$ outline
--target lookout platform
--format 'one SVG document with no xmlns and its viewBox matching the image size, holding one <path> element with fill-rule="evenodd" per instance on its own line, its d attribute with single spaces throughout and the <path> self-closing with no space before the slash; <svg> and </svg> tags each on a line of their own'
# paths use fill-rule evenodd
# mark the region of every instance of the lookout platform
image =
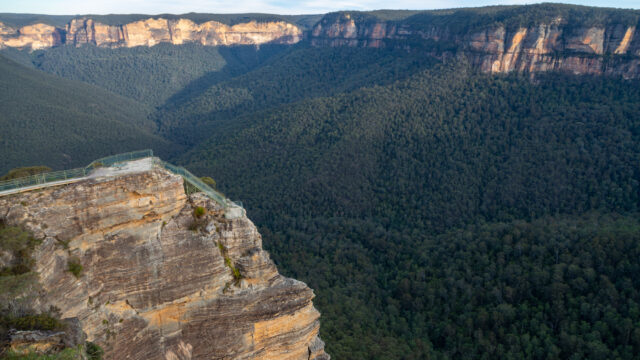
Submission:
<svg viewBox="0 0 640 360">
<path fill-rule="evenodd" d="M 202 192 L 225 208 L 225 217 L 230 218 L 235 218 L 246 215 L 241 205 L 231 201 L 215 190 L 184 168 L 173 165 L 153 156 L 152 150 L 141 151 L 119 154 L 96 160 L 86 167 L 34 175 L 0 182 L 0 197 L 45 188 L 70 184 L 96 178 L 113 177 L 152 170 L 157 167 L 162 168 L 182 177 L 185 183 L 185 189 L 188 193 L 197 192 Z"/>
</svg>

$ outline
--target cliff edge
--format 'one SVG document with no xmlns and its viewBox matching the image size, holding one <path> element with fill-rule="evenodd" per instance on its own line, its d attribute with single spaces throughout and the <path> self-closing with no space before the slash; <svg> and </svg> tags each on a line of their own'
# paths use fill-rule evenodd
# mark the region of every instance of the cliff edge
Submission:
<svg viewBox="0 0 640 360">
<path fill-rule="evenodd" d="M 153 46 L 159 43 L 181 44 L 193 42 L 208 46 L 279 44 L 293 44 L 304 41 L 318 47 L 348 47 L 399 48 L 409 51 L 419 51 L 442 58 L 462 56 L 468 58 L 474 67 L 485 73 L 507 73 L 514 72 L 532 74 L 550 71 L 558 71 L 582 75 L 612 75 L 629 79 L 640 78 L 640 10 L 614 9 L 545 3 L 519 6 L 500 6 L 427 11 L 402 11 L 384 10 L 367 12 L 347 11 L 326 14 L 309 29 L 284 21 L 250 21 L 229 25 L 214 21 L 198 23 L 186 18 L 148 18 L 118 25 L 105 24 L 86 16 L 72 19 L 63 28 L 44 23 L 15 26 L 0 23 L 0 48 L 9 47 L 34 50 L 64 45 L 79 46 L 86 44 L 109 48 L 143 46 Z"/>
<path fill-rule="evenodd" d="M 54 306 L 60 309 L 61 318 L 78 318 L 89 340 L 103 347 L 107 359 L 329 359 L 318 336 L 320 315 L 313 305 L 313 291 L 302 282 L 281 276 L 262 246 L 261 237 L 253 223 L 244 214 L 229 220 L 221 206 L 201 193 L 186 195 L 181 177 L 163 169 L 154 169 L 116 176 L 95 177 L 70 184 L 0 197 L 0 219 L 4 224 L 24 227 L 41 241 L 33 255 L 41 289 L 31 306 L 42 311 Z M 71 273 L 68 265 L 73 262 L 80 264 L 81 272 Z"/>
<path fill-rule="evenodd" d="M 459 16 L 454 12 L 448 15 L 419 14 L 402 20 L 386 21 L 366 14 L 342 12 L 327 15 L 313 27 L 310 37 L 311 44 L 318 47 L 327 46 L 369 47 L 378 48 L 389 47 L 425 51 L 440 57 L 465 56 L 475 67 L 486 73 L 504 73 L 515 72 L 532 74 L 549 71 L 569 72 L 578 75 L 609 75 L 620 76 L 628 79 L 640 77 L 640 15 L 630 9 L 627 13 L 619 10 L 629 18 L 622 21 L 605 11 L 602 16 L 606 21 L 590 25 L 589 20 L 596 22 L 599 18 L 577 20 L 563 16 L 559 11 L 563 6 L 551 7 L 552 15 L 509 24 L 510 18 L 492 21 L 490 15 L 464 14 L 464 8 Z M 522 11 L 547 6 L 543 5 L 522 6 Z M 466 24 L 459 24 L 461 18 L 465 20 Z"/>
<path fill-rule="evenodd" d="M 9 26 L 0 22 L 0 48 L 10 47 L 33 50 L 43 49 L 63 45 L 81 46 L 85 44 L 91 44 L 101 47 L 117 48 L 121 47 L 152 46 L 161 43 L 170 43 L 176 45 L 192 42 L 207 46 L 228 45 L 258 45 L 267 43 L 286 44 L 294 44 L 301 40 L 303 33 L 302 29 L 293 24 L 282 21 L 259 22 L 251 21 L 230 26 L 216 21 L 209 21 L 199 24 L 187 19 L 150 18 L 119 25 L 104 24 L 87 17 L 72 19 L 63 29 L 44 23 L 39 23 L 18 27 Z"/>
</svg>

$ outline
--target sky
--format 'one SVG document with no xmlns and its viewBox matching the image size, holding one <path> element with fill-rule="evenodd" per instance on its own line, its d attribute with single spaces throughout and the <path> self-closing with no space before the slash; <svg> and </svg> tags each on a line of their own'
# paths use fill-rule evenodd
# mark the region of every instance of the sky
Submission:
<svg viewBox="0 0 640 360">
<path fill-rule="evenodd" d="M 435 9 L 461 7 L 469 7 L 490 5 L 527 4 L 535 3 L 541 1 L 521 0 L 297 0 L 189 0 L 185 1 L 173 0 L 20 0 L 0 0 L 0 12 L 49 14 L 64 15 L 89 14 L 108 14 L 112 13 L 123 14 L 135 13 L 150 14 L 170 13 L 177 14 L 192 12 L 213 13 L 233 13 L 256 12 L 284 14 L 306 14 L 323 13 L 341 10 L 407 9 Z M 568 0 L 560 1 L 546 0 L 546 2 L 559 2 L 593 6 L 598 6 L 640 9 L 640 0 Z"/>
</svg>

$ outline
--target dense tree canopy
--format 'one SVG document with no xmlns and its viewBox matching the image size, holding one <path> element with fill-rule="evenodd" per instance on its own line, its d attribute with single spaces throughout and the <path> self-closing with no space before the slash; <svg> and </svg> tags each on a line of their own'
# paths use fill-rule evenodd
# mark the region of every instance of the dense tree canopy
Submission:
<svg viewBox="0 0 640 360">
<path fill-rule="evenodd" d="M 63 77 L 88 82 L 107 90 L 71 82 L 4 61 L 5 73 L 0 82 L 5 103 L 0 146 L 4 146 L 1 169 L 36 164 L 58 167 L 67 163 L 53 156 L 35 158 L 33 154 L 55 154 L 61 146 L 72 159 L 96 158 L 119 149 L 151 147 L 214 183 L 231 198 L 241 200 L 263 235 L 265 245 L 284 274 L 307 282 L 316 291 L 315 303 L 322 313 L 321 334 L 332 357 L 339 359 L 637 359 L 640 355 L 640 146 L 640 83 L 636 80 L 551 73 L 533 77 L 478 74 L 460 53 L 454 58 L 437 59 L 424 49 L 313 48 L 304 43 L 293 46 L 206 48 L 195 45 L 127 49 L 65 48 L 29 53 L 4 50 L 12 59 Z M 625 25 L 638 21 L 638 12 L 546 4 L 523 7 L 496 7 L 428 12 L 392 11 L 353 13 L 366 21 L 401 20 L 417 27 L 440 22 L 463 29 L 500 24 L 511 26 L 530 25 L 557 15 L 578 19 L 576 26 L 615 21 Z"/>
<path fill-rule="evenodd" d="M 636 310 L 638 283 L 630 268 L 637 268 L 638 227 L 640 138 L 639 83 L 599 77 L 543 76 L 534 81 L 516 76 L 478 76 L 462 62 L 420 70 L 405 80 L 296 102 L 264 111 L 240 115 L 179 160 L 198 172 L 214 175 L 222 190 L 244 201 L 251 217 L 260 225 L 266 244 L 284 273 L 308 282 L 317 292 L 317 304 L 323 314 L 323 333 L 329 352 L 342 359 L 439 358 L 633 358 L 640 354 L 634 331 L 640 323 Z M 625 306 L 611 305 L 606 290 Z"/>
<path fill-rule="evenodd" d="M 83 166 L 95 159 L 111 153 L 117 153 L 141 148 L 154 147 L 164 154 L 169 154 L 172 148 L 169 142 L 153 134 L 154 123 L 148 121 L 145 112 L 140 104 L 92 85 L 51 76 L 40 71 L 22 66 L 0 55 L 0 129 L 0 173 L 4 173 L 12 168 L 23 166 L 44 165 L 57 169 Z"/>
<path fill-rule="evenodd" d="M 115 93 L 135 100 L 146 105 L 160 106 L 170 99 L 188 97 L 204 83 L 210 86 L 214 83 L 243 73 L 255 67 L 271 57 L 287 49 L 284 45 L 266 45 L 259 49 L 253 46 L 219 47 L 204 46 L 197 44 L 173 45 L 164 43 L 151 47 L 117 48 L 102 48 L 91 45 L 87 45 L 79 47 L 65 46 L 34 52 L 25 61 L 44 71 L 66 78 L 87 82 L 104 88 Z M 150 111 L 150 107 L 145 110 Z"/>
</svg>

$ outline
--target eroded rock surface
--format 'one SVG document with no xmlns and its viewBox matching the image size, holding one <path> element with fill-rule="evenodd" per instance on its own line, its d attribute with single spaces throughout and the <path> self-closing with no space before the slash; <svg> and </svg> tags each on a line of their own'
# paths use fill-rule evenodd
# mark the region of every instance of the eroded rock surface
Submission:
<svg viewBox="0 0 640 360">
<path fill-rule="evenodd" d="M 507 30 L 503 25 L 462 32 L 455 32 L 446 27 L 421 24 L 420 28 L 398 21 L 356 22 L 348 13 L 337 16 L 326 17 L 313 27 L 310 39 L 313 46 L 389 47 L 398 47 L 409 50 L 416 47 L 442 55 L 442 52 L 455 51 L 459 56 L 462 52 L 478 68 L 484 72 L 493 73 L 506 73 L 514 71 L 524 73 L 533 73 L 549 71 L 562 71 L 578 74 L 605 74 L 618 75 L 628 78 L 640 78 L 640 29 L 636 26 L 613 25 L 576 28 L 560 17 L 546 24 Z"/>
<path fill-rule="evenodd" d="M 73 18 L 63 29 L 44 24 L 36 24 L 15 28 L 0 23 L 0 47 L 14 47 L 34 50 L 63 45 L 80 46 L 87 44 L 115 48 L 120 47 L 153 46 L 160 43 L 182 44 L 192 42 L 208 46 L 233 45 L 258 45 L 266 43 L 294 44 L 307 39 L 312 46 L 387 47 L 401 48 L 409 51 L 417 49 L 445 58 L 463 55 L 477 68 L 486 73 L 503 73 L 516 72 L 532 74 L 549 71 L 561 71 L 576 74 L 614 75 L 626 78 L 640 78 L 640 27 L 636 24 L 627 25 L 611 22 L 605 26 L 578 27 L 561 17 L 528 27 L 510 28 L 500 25 L 493 25 L 465 30 L 453 30 L 447 25 L 434 25 L 427 21 L 384 21 L 371 18 L 363 19 L 346 12 L 327 15 L 306 32 L 300 27 L 283 21 L 261 22 L 251 21 L 230 26 L 214 21 L 196 23 L 188 19 L 149 18 L 121 25 L 110 25 L 99 23 L 88 17 Z"/>
<path fill-rule="evenodd" d="M 13 351 L 17 353 L 24 353 L 55 354 L 66 348 L 72 348 L 85 343 L 86 339 L 80 323 L 76 317 L 64 320 L 65 326 L 64 330 L 56 331 L 43 331 L 39 330 L 23 331 L 12 330 L 9 334 L 9 342 L 8 347 Z"/>
<path fill-rule="evenodd" d="M 232 220 L 226 219 L 220 206 L 201 194 L 185 196 L 181 178 L 161 169 L 107 178 L 98 178 L 64 186 L 0 197 L 0 218 L 8 224 L 24 226 L 44 241 L 34 253 L 43 291 L 33 306 L 42 310 L 56 305 L 64 318 L 78 318 L 89 340 L 103 346 L 106 359 L 328 359 L 318 335 L 320 314 L 312 305 L 313 293 L 304 283 L 281 276 L 266 252 L 262 248 L 261 237 L 253 223 L 244 216 Z M 79 261 L 83 269 L 78 279 L 67 270 L 69 261 Z M 193 210 L 200 205 L 206 213 L 198 218 Z"/>
<path fill-rule="evenodd" d="M 37 24 L 25 26 L 18 29 L 8 26 L 0 22 L 0 48 L 6 47 L 23 48 L 34 50 L 43 49 L 63 44 L 64 34 L 62 30 L 50 25 L 44 24 Z"/>
<path fill-rule="evenodd" d="M 259 22 L 253 21 L 230 26 L 214 21 L 210 21 L 199 24 L 187 19 L 176 19 L 150 18 L 120 25 L 106 25 L 89 18 L 84 17 L 71 20 L 63 29 L 44 24 L 37 24 L 16 28 L 0 23 L 0 47 L 7 47 L 26 48 L 32 50 L 42 49 L 64 44 L 76 46 L 91 44 L 102 47 L 120 47 L 153 46 L 160 43 L 171 43 L 177 45 L 190 42 L 194 42 L 209 46 L 220 45 L 258 45 L 267 43 L 288 44 L 294 44 L 301 40 L 303 32 L 300 28 L 292 24 L 281 21 L 267 22 Z"/>
</svg>

